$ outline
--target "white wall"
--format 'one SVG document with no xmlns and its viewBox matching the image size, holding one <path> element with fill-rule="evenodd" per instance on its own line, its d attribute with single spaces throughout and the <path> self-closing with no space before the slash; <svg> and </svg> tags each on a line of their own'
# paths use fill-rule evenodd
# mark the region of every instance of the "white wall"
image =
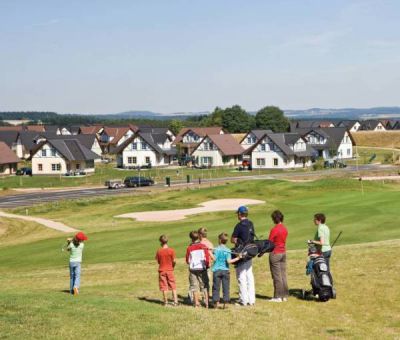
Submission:
<svg viewBox="0 0 400 340">
<path fill-rule="evenodd" d="M 349 159 L 353 158 L 353 144 L 349 135 L 346 131 L 343 139 L 338 149 L 338 158 L 341 159 Z"/>
<path fill-rule="evenodd" d="M 238 161 L 237 162 L 238 156 L 231 156 L 223 157 L 222 153 L 219 150 L 216 146 L 209 138 L 205 138 L 202 142 L 192 154 L 192 156 L 196 158 L 196 162 L 198 165 L 215 166 L 232 166 L 237 165 Z M 208 158 L 211 158 L 213 164 L 209 164 Z M 205 157 L 208 161 L 206 163 Z"/>
<path fill-rule="evenodd" d="M 255 135 L 251 132 L 249 132 L 245 137 L 241 143 L 241 146 L 245 149 L 247 149 L 252 146 L 257 142 L 257 139 Z"/>
<path fill-rule="evenodd" d="M 94 166 L 90 165 L 84 161 L 74 161 L 70 162 L 67 160 L 60 154 L 56 151 L 54 156 L 52 153 L 52 148 L 49 144 L 45 144 L 42 148 L 38 150 L 32 158 L 32 174 L 37 175 L 48 175 L 65 174 L 66 172 L 78 170 L 76 165 L 79 164 L 79 170 L 85 170 L 85 172 L 90 173 L 95 171 Z M 57 170 L 57 166 L 53 171 L 53 164 L 59 164 L 60 166 L 59 170 Z M 42 150 L 46 150 L 46 156 L 42 156 Z M 39 164 L 41 164 L 42 170 L 39 170 Z"/>
<path fill-rule="evenodd" d="M 169 157 L 165 157 L 159 154 L 146 143 L 147 147 L 146 150 L 142 148 L 144 141 L 140 136 L 137 136 L 117 157 L 117 165 L 121 167 L 129 167 L 142 166 L 147 165 L 146 158 L 148 157 L 152 166 L 163 166 L 169 164 Z M 129 163 L 128 160 L 129 157 L 133 158 L 136 157 L 136 163 Z M 133 148 L 133 144 L 136 144 L 136 149 Z"/>
</svg>

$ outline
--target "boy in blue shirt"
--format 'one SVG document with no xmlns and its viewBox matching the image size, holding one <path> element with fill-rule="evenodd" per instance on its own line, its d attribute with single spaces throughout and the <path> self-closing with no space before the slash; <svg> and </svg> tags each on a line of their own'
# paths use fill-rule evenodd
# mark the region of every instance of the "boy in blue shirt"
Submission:
<svg viewBox="0 0 400 340">
<path fill-rule="evenodd" d="M 213 278 L 212 297 L 214 308 L 218 308 L 220 300 L 220 292 L 221 284 L 222 282 L 223 300 L 223 308 L 225 308 L 225 304 L 230 302 L 230 298 L 229 290 L 230 284 L 230 279 L 229 264 L 234 263 L 240 260 L 240 256 L 234 259 L 231 259 L 231 250 L 225 246 L 228 240 L 228 233 L 221 233 L 218 237 L 219 246 L 213 250 L 214 262 L 212 266 Z"/>
</svg>

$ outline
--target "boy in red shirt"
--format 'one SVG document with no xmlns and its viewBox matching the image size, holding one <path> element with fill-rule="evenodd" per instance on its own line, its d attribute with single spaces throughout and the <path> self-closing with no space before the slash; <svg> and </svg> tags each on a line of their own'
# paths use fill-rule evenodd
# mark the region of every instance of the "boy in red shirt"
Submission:
<svg viewBox="0 0 400 340">
<path fill-rule="evenodd" d="M 192 231 L 189 236 L 190 236 L 192 243 L 188 247 L 186 253 L 186 262 L 189 266 L 189 276 L 190 292 L 193 293 L 194 307 L 200 307 L 199 298 L 199 291 L 203 292 L 205 297 L 205 305 L 208 309 L 208 296 L 206 282 L 208 281 L 207 270 L 208 266 L 209 268 L 210 258 L 208 248 L 204 244 L 200 243 L 198 231 Z"/>
<path fill-rule="evenodd" d="M 174 302 L 173 304 L 174 306 L 178 305 L 177 295 L 176 288 L 176 283 L 173 271 L 176 263 L 176 257 L 174 249 L 168 247 L 168 239 L 166 235 L 161 235 L 159 239 L 161 244 L 161 248 L 157 252 L 155 258 L 160 266 L 158 270 L 159 274 L 159 284 L 160 290 L 163 294 L 164 306 L 168 306 L 168 298 L 167 296 L 168 290 L 172 290 Z"/>
</svg>

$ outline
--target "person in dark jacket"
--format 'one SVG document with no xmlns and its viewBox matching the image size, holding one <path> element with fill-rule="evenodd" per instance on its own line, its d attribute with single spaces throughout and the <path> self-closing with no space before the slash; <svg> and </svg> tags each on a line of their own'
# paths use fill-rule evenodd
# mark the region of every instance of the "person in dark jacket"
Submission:
<svg viewBox="0 0 400 340">
<path fill-rule="evenodd" d="M 236 270 L 236 275 L 239 286 L 239 305 L 243 306 L 250 305 L 250 306 L 255 304 L 255 286 L 254 277 L 252 269 L 252 259 L 246 260 L 243 259 L 237 263 Z M 254 238 L 255 232 L 253 223 L 248 218 L 248 208 L 244 206 L 240 206 L 237 211 L 237 215 L 239 222 L 235 227 L 230 241 L 236 245 L 241 244 L 245 245 L 254 242 Z"/>
</svg>

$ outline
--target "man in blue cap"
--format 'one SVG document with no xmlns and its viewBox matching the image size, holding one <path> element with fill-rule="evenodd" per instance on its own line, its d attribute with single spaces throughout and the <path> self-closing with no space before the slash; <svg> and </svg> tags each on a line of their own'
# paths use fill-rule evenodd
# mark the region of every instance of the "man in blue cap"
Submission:
<svg viewBox="0 0 400 340">
<path fill-rule="evenodd" d="M 243 259 L 236 265 L 236 274 L 239 286 L 239 304 L 242 306 L 250 305 L 251 306 L 255 304 L 255 289 L 254 276 L 252 270 L 252 259 L 245 260 Z M 236 245 L 244 245 L 255 242 L 254 241 L 255 232 L 253 223 L 248 218 L 248 208 L 244 206 L 240 206 L 236 211 L 239 222 L 235 227 L 230 241 Z"/>
</svg>

